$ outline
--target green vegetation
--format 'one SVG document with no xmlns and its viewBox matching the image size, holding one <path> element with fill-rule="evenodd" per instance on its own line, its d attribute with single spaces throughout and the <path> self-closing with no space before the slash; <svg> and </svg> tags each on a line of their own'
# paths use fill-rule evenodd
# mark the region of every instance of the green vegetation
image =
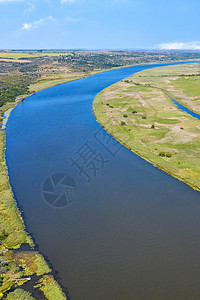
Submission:
<svg viewBox="0 0 200 300">
<path fill-rule="evenodd" d="M 8 179 L 7 170 L 4 157 L 5 141 L 5 133 L 2 131 L 0 131 L 0 216 L 1 214 L 0 223 L 0 234 L 1 244 L 7 248 L 19 248 L 22 243 L 31 243 L 30 239 L 25 231 L 25 227 L 20 213 L 19 212 L 15 201 L 9 185 Z M 10 105 L 6 105 L 1 108 L 1 113 L 3 113 Z"/>
<path fill-rule="evenodd" d="M 32 241 L 25 231 L 25 227 L 22 218 L 12 194 L 9 184 L 8 180 L 7 169 L 5 163 L 4 157 L 5 141 L 5 133 L 2 131 L 0 131 L 0 275 L 0 297 L 8 290 L 14 285 L 20 285 L 27 280 L 23 280 L 23 273 L 20 269 L 18 265 L 13 261 L 14 254 L 13 250 L 8 249 L 18 249 L 22 244 L 27 243 L 33 245 Z M 1 107 L 0 112 L 2 121 L 2 116 L 5 111 L 15 105 L 14 103 L 9 103 Z"/>
<path fill-rule="evenodd" d="M 8 102 L 14 102 L 17 96 L 22 95 L 29 93 L 28 85 L 34 82 L 35 82 L 35 76 L 28 76 L 17 74 L 11 74 L 7 75 L 3 74 L 5 75 L 0 75 L 0 106 Z"/>
<path fill-rule="evenodd" d="M 39 281 L 37 287 L 39 287 L 41 291 L 43 291 L 44 294 L 48 300 L 65 300 L 66 298 L 59 286 L 55 281 L 51 275 L 44 275 Z"/>
<path fill-rule="evenodd" d="M 73 55 L 72 53 L 68 52 L 63 52 L 45 51 L 4 51 L 0 52 L 0 58 L 17 59 L 27 58 L 31 58 L 47 56 L 53 56 L 51 57 L 58 56 L 64 56 Z"/>
<path fill-rule="evenodd" d="M 6 300 L 34 300 L 34 299 L 29 292 L 23 290 L 18 288 L 17 290 L 16 288 L 14 292 L 10 292 L 6 298 Z"/>
<path fill-rule="evenodd" d="M 30 275 L 37 274 L 38 276 L 46 274 L 50 272 L 52 272 L 51 271 L 44 259 L 42 255 L 37 252 L 33 251 L 29 251 L 25 252 L 19 252 L 15 253 L 14 258 L 14 263 L 15 261 L 17 265 L 23 267 L 24 271 L 24 273 L 26 276 Z"/>
<path fill-rule="evenodd" d="M 157 68 L 151 75 L 151 70 L 149 70 L 135 74 L 134 79 L 134 83 L 136 84 L 150 86 L 162 89 L 169 95 L 180 103 L 184 106 L 193 111 L 200 114 L 200 91 L 199 87 L 200 85 L 200 81 L 199 64 L 186 64 L 182 65 L 176 66 L 171 66 L 163 68 Z"/>
<path fill-rule="evenodd" d="M 200 158 L 199 154 L 200 144 L 200 121 L 180 110 L 177 107 L 171 100 L 168 95 L 169 94 L 178 101 L 186 104 L 187 102 L 188 107 L 199 108 L 200 98 L 200 85 L 195 85 L 194 94 L 192 94 L 194 80 L 199 83 L 200 64 L 189 64 L 185 65 L 173 66 L 152 69 L 141 72 L 102 91 L 95 99 L 93 105 L 94 112 L 98 120 L 106 129 L 111 134 L 118 140 L 134 152 L 148 161 L 197 189 L 200 190 Z M 184 96 L 183 95 L 190 95 L 190 98 Z M 112 104 L 112 109 L 109 108 Z"/>
</svg>

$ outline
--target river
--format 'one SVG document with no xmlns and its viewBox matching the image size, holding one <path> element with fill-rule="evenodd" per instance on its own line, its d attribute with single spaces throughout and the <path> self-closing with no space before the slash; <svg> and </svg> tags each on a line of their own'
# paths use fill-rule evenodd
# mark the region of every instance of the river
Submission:
<svg viewBox="0 0 200 300">
<path fill-rule="evenodd" d="M 92 110 L 92 102 L 97 93 L 110 85 L 139 71 L 163 65 L 147 65 L 114 70 L 57 86 L 38 92 L 19 104 L 12 112 L 7 124 L 6 135 L 6 158 L 11 184 L 16 200 L 24 213 L 27 230 L 31 233 L 43 254 L 47 256 L 56 271 L 63 287 L 67 288 L 72 300 L 85 300 L 180 299 L 200 299 L 200 194 L 188 186 L 158 169 L 123 147 L 105 132 L 95 119 Z"/>
</svg>

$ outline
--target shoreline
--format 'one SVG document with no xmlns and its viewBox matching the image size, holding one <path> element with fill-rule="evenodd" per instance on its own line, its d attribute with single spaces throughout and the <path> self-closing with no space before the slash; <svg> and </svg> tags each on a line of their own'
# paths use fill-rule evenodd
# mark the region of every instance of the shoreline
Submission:
<svg viewBox="0 0 200 300">
<path fill-rule="evenodd" d="M 125 147 L 130 151 L 142 159 L 146 161 L 152 165 L 156 168 L 166 173 L 170 176 L 175 178 L 189 186 L 194 190 L 200 192 L 200 188 L 191 184 L 185 180 L 178 176 L 168 171 L 164 168 L 160 166 L 154 162 L 152 161 L 147 157 L 143 156 L 136 151 L 125 144 L 125 143 L 118 139 L 111 133 L 109 131 L 99 120 L 95 112 L 94 105 L 93 108 L 93 113 L 98 124 L 105 129 L 107 133 L 111 136 L 117 141 Z M 94 101 L 93 102 L 94 104 Z"/>
<path fill-rule="evenodd" d="M 141 149 L 134 148 L 134 145 L 127 145 L 126 142 L 121 139 L 123 138 L 118 136 L 118 132 L 113 132 L 113 131 L 106 122 L 108 119 L 106 116 L 106 112 L 103 108 L 101 97 L 104 93 L 109 87 L 108 87 L 96 95 L 96 96 L 93 101 L 92 106 L 93 113 L 96 120 L 107 132 L 110 135 L 117 141 L 133 153 L 149 163 L 154 167 L 166 173 L 170 176 L 182 182 L 194 190 L 200 192 L 200 187 L 195 184 L 177 174 L 172 172 L 164 166 L 155 160 L 152 160 L 150 154 L 146 153 Z M 166 95 L 170 98 L 172 96 Z M 119 82 L 115 84 L 117 84 L 121 83 Z M 166 91 L 162 91 L 165 92 L 166 94 Z M 193 112 L 192 109 L 191 112 Z M 128 76 L 127 79 L 129 78 Z M 109 97 L 107 100 L 108 101 Z"/>
<path fill-rule="evenodd" d="M 142 159 L 149 163 L 154 167 L 164 172 L 170 176 L 182 182 L 187 185 L 194 190 L 200 192 L 200 188 L 191 184 L 182 178 L 170 172 L 166 169 L 160 166 L 154 162 L 152 161 L 147 157 L 143 156 L 140 154 L 135 150 L 126 145 L 125 143 L 118 139 L 103 126 L 99 120 L 95 112 L 94 107 L 93 109 L 93 113 L 97 122 L 105 129 L 107 133 L 111 136 L 122 145 L 128 149 L 130 151 Z"/>
<path fill-rule="evenodd" d="M 6 125 L 7 123 L 12 110 L 15 109 L 13 108 L 15 107 L 11 108 L 4 112 L 3 116 L 2 125 L 1 123 L 1 127 L 2 131 L 4 129 L 6 129 Z"/>
</svg>

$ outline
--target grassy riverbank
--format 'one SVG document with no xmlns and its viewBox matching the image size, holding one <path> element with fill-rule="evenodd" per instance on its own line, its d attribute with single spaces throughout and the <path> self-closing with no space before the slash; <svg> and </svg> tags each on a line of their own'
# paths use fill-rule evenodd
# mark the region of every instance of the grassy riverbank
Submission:
<svg viewBox="0 0 200 300">
<path fill-rule="evenodd" d="M 200 121 L 179 110 L 172 102 L 168 96 L 169 94 L 178 101 L 198 112 L 198 106 L 200 102 L 200 90 L 196 82 L 199 82 L 200 64 L 185 65 L 164 67 L 143 71 L 104 90 L 95 99 L 93 105 L 94 112 L 99 122 L 105 127 L 107 131 L 123 144 L 134 152 L 148 161 L 190 185 L 194 188 L 200 190 L 200 158 L 199 154 L 200 144 Z M 193 93 L 193 87 L 194 81 L 196 87 Z"/>
<path fill-rule="evenodd" d="M 149 70 L 135 74 L 134 78 L 134 82 L 137 83 L 144 84 L 163 89 L 176 100 L 184 106 L 193 111 L 200 114 L 200 77 L 199 64 L 185 64 L 183 65 L 166 67 L 162 68 L 158 68 L 155 70 Z"/>
</svg>

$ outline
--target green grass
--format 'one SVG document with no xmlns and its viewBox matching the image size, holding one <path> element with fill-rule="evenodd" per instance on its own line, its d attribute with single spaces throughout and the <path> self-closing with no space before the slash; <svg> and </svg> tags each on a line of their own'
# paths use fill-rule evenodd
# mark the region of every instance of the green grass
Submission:
<svg viewBox="0 0 200 300">
<path fill-rule="evenodd" d="M 53 276 L 49 275 L 44 275 L 39 281 L 37 287 L 40 287 L 40 290 L 44 293 L 45 297 L 49 300 L 66 300 L 66 298 L 61 289 L 57 283 L 54 279 Z"/>
<path fill-rule="evenodd" d="M 0 131 L 0 235 L 5 235 L 5 240 L 4 238 L 3 244 L 8 248 L 16 248 L 20 247 L 22 243 L 30 242 L 30 239 L 25 231 L 25 227 L 20 213 L 18 209 L 11 190 L 8 180 L 7 168 L 5 162 L 4 154 L 5 144 L 5 132 Z M 3 114 L 5 110 L 9 107 L 9 108 L 15 105 L 14 103 L 5 105 L 1 109 L 1 114 Z"/>
<path fill-rule="evenodd" d="M 23 290 L 18 288 L 18 290 L 17 288 L 14 292 L 10 292 L 6 298 L 6 300 L 33 300 L 36 298 L 33 298 L 29 292 Z"/>
<path fill-rule="evenodd" d="M 14 261 L 16 264 L 24 269 L 24 273 L 26 276 L 30 275 L 37 274 L 38 276 L 46 274 L 50 272 L 52 272 L 51 271 L 44 259 L 42 255 L 37 252 L 33 251 L 29 251 L 25 252 L 19 252 L 15 253 L 14 257 Z"/>
<path fill-rule="evenodd" d="M 31 58 L 37 57 L 52 56 L 67 56 L 71 55 L 72 56 L 73 54 L 69 52 L 47 52 L 29 51 L 24 51 L 26 52 L 20 51 L 18 52 L 16 51 L 12 52 L 0 52 L 0 58 L 14 59 Z"/>
<path fill-rule="evenodd" d="M 16 97 L 19 95 L 23 95 L 28 93 L 28 88 L 29 84 L 34 83 L 36 79 L 34 75 L 29 75 L 25 76 L 20 74 L 3 74 L 5 75 L 0 75 L 0 106 L 1 106 L 8 102 L 15 102 Z"/>
<path fill-rule="evenodd" d="M 177 66 L 157 68 L 140 72 L 126 80 L 109 87 L 96 96 L 93 105 L 93 109 L 98 121 L 106 128 L 106 130 L 122 143 L 139 155 L 174 176 L 186 182 L 195 188 L 200 189 L 200 157 L 199 153 L 200 145 L 200 121 L 181 111 L 172 102 L 167 95 L 168 91 L 182 95 L 190 94 L 192 98 L 200 95 L 200 85 L 194 85 L 194 96 L 192 93 L 194 80 L 199 81 L 200 64 L 190 64 Z M 183 96 L 185 102 L 188 98 Z M 185 80 L 188 84 L 183 84 Z M 177 86 L 175 91 L 174 86 Z"/>
<path fill-rule="evenodd" d="M 200 72 L 199 74 L 200 64 L 198 63 L 194 64 L 185 64 L 177 66 L 160 67 L 152 70 L 154 71 L 148 70 L 135 74 L 133 80 L 141 84 L 148 84 L 155 87 L 160 88 L 164 90 L 176 100 L 189 109 L 195 111 L 196 113 L 200 113 L 200 88 L 199 90 L 200 82 Z"/>
</svg>

